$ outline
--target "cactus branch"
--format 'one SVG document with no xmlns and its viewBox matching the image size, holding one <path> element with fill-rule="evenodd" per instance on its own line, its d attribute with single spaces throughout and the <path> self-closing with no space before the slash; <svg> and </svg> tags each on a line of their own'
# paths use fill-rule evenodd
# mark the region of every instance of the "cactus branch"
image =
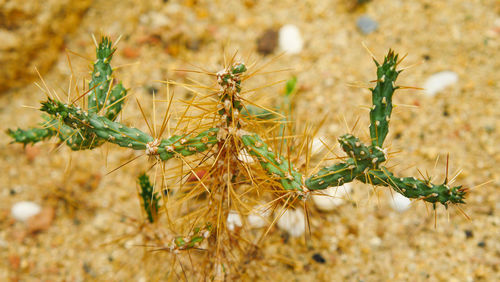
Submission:
<svg viewBox="0 0 500 282">
<path fill-rule="evenodd" d="M 216 137 L 218 129 L 214 128 L 205 131 L 195 136 L 187 136 L 175 135 L 165 140 L 159 140 L 136 128 L 132 128 L 93 113 L 87 112 L 75 106 L 65 104 L 56 100 L 50 99 L 42 104 L 41 111 L 60 118 L 62 122 L 74 129 L 79 129 L 84 132 L 88 132 L 107 142 L 116 144 L 122 147 L 130 148 L 136 150 L 145 150 L 147 155 L 158 155 L 161 160 L 167 160 L 173 157 L 177 154 L 184 156 L 188 156 L 200 152 L 206 151 L 209 147 L 218 141 Z"/>
<path fill-rule="evenodd" d="M 294 170 L 293 165 L 288 160 L 272 151 L 270 147 L 264 142 L 261 139 L 256 133 L 252 135 L 243 135 L 242 138 L 244 145 L 248 148 L 248 152 L 259 160 L 260 165 L 270 174 L 278 179 L 285 190 L 292 190 L 303 191 L 305 187 L 303 185 L 302 174 Z"/>
<path fill-rule="evenodd" d="M 156 221 L 158 217 L 158 211 L 160 207 L 159 203 L 160 197 L 157 192 L 154 192 L 154 187 L 151 183 L 148 176 L 143 172 L 138 178 L 140 189 L 140 195 L 143 201 L 143 207 L 147 215 L 149 222 L 152 223 Z"/>
<path fill-rule="evenodd" d="M 398 55 L 391 50 L 390 49 L 382 64 L 381 66 L 375 59 L 374 61 L 377 67 L 377 73 L 376 88 L 369 88 L 372 92 L 372 106 L 370 112 L 370 134 L 372 141 L 372 145 L 375 146 L 382 147 L 389 130 L 389 123 L 393 106 L 392 103 L 392 98 L 394 91 L 399 88 L 394 84 L 401 70 L 396 70 Z"/>
</svg>

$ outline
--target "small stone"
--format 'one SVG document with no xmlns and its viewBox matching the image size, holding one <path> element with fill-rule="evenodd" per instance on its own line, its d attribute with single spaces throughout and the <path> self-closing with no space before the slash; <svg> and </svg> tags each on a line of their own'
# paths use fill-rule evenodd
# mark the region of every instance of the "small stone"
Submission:
<svg viewBox="0 0 500 282">
<path fill-rule="evenodd" d="M 32 162 L 40 152 L 40 150 L 38 146 L 34 146 L 34 145 L 29 144 L 25 146 L 25 154 L 28 161 Z"/>
<path fill-rule="evenodd" d="M 200 169 L 193 172 L 191 173 L 187 180 L 187 182 L 195 182 L 199 180 L 202 180 L 206 173 L 206 170 L 202 169 Z"/>
<path fill-rule="evenodd" d="M 323 264 L 326 262 L 326 261 L 323 256 L 319 253 L 315 253 L 314 255 L 313 253 L 312 259 L 317 262 Z"/>
<path fill-rule="evenodd" d="M 239 152 L 238 156 L 238 160 L 239 160 L 244 163 L 250 164 L 255 162 L 255 161 L 251 155 L 244 149 L 243 149 Z"/>
<path fill-rule="evenodd" d="M 48 208 L 43 208 L 41 212 L 38 214 L 32 217 L 27 220 L 27 226 L 28 232 L 32 234 L 35 233 L 47 230 L 50 227 L 55 216 L 55 212 L 54 208 L 50 207 L 46 207 Z"/>
<path fill-rule="evenodd" d="M 325 147 L 322 141 L 320 140 L 325 140 L 324 138 L 320 137 L 316 137 L 312 140 L 311 149 L 313 155 L 321 152 Z"/>
<path fill-rule="evenodd" d="M 234 231 L 236 227 L 241 227 L 242 225 L 242 223 L 240 215 L 235 211 L 230 211 L 227 218 L 227 227 L 230 231 Z"/>
<path fill-rule="evenodd" d="M 21 261 L 20 256 L 16 255 L 17 254 L 13 254 L 8 256 L 8 259 L 11 270 L 15 271 L 19 270 L 21 263 Z"/>
<path fill-rule="evenodd" d="M 287 24 L 282 27 L 279 31 L 279 43 L 280 49 L 284 51 L 289 54 L 295 54 L 300 53 L 303 47 L 303 40 L 299 30 L 296 26 L 291 24 Z"/>
<path fill-rule="evenodd" d="M 434 74 L 429 77 L 424 84 L 423 88 L 425 89 L 425 93 L 429 96 L 433 96 L 439 92 L 445 89 L 445 88 L 458 82 L 458 76 L 455 72 L 451 71 L 443 71 Z"/>
<path fill-rule="evenodd" d="M 487 244 L 483 241 L 481 241 L 476 245 L 479 247 L 484 248 L 486 245 Z"/>
<path fill-rule="evenodd" d="M 159 90 L 154 86 L 147 86 L 146 88 L 147 92 L 151 95 L 156 94 L 158 94 Z"/>
<path fill-rule="evenodd" d="M 41 207 L 37 204 L 33 202 L 26 201 L 22 201 L 17 203 L 16 203 L 12 206 L 11 211 L 12 216 L 17 220 L 20 221 L 25 221 L 32 217 L 36 215 L 41 212 Z"/>
<path fill-rule="evenodd" d="M 395 210 L 398 212 L 403 212 L 409 209 L 411 205 L 411 203 L 410 199 L 399 193 L 398 193 L 395 192 L 390 195 L 390 206 Z"/>
<path fill-rule="evenodd" d="M 345 199 L 349 197 L 349 194 L 352 190 L 352 183 L 347 183 L 341 186 L 329 187 L 317 193 L 318 194 L 313 194 L 311 197 L 314 203 L 319 210 L 326 212 L 331 211 L 343 203 Z"/>
<path fill-rule="evenodd" d="M 363 15 L 358 18 L 356 23 L 359 30 L 364 34 L 369 34 L 375 31 L 378 27 L 378 23 L 367 15 Z"/>
<path fill-rule="evenodd" d="M 287 232 L 291 237 L 298 237 L 302 235 L 305 231 L 305 217 L 302 209 L 295 209 L 287 208 L 278 220 L 277 224 L 280 229 Z"/>
<path fill-rule="evenodd" d="M 133 59 L 139 57 L 140 54 L 139 49 L 131 47 L 125 47 L 122 52 L 125 58 Z"/>
<path fill-rule="evenodd" d="M 270 214 L 270 210 L 263 205 L 259 205 L 261 206 L 254 207 L 253 211 L 248 215 L 247 220 L 251 228 L 261 228 L 266 226 L 270 223 L 267 219 L 267 218 Z"/>
<path fill-rule="evenodd" d="M 471 230 L 465 230 L 464 233 L 465 231 L 465 235 L 467 239 L 469 239 L 473 237 L 474 235 L 473 236 L 473 231 Z"/>
<path fill-rule="evenodd" d="M 21 42 L 21 38 L 13 31 L 11 31 L 4 29 L 0 29 L 0 37 L 2 40 L 2 44 L 0 44 L 0 50 L 8 50 L 13 49 L 19 46 Z"/>
<path fill-rule="evenodd" d="M 373 247 L 379 247 L 382 243 L 382 242 L 381 238 L 377 237 L 372 237 L 374 238 L 370 239 L 370 245 Z"/>
<path fill-rule="evenodd" d="M 257 50 L 260 54 L 264 55 L 268 55 L 274 52 L 275 49 L 278 43 L 278 32 L 272 29 L 268 29 L 264 31 L 264 32 L 257 40 Z"/>
</svg>

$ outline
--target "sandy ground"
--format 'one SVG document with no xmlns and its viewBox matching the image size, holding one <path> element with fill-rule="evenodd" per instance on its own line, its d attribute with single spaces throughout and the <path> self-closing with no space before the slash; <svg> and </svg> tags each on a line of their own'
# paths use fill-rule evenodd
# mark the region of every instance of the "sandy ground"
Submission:
<svg viewBox="0 0 500 282">
<path fill-rule="evenodd" d="M 76 53 L 92 58 L 94 47 L 90 34 L 108 34 L 115 38 L 122 35 L 113 65 L 123 65 L 116 74 L 145 105 L 151 105 L 150 89 L 163 87 L 154 80 L 171 79 L 187 82 L 186 75 L 172 69 L 195 68 L 191 64 L 213 71 L 220 69 L 224 53 L 231 54 L 234 50 L 260 63 L 273 59 L 278 52 L 264 57 L 256 52 L 256 39 L 267 29 L 291 23 L 298 26 L 305 42 L 304 50 L 298 55 L 284 55 L 275 59 L 267 70 L 291 68 L 289 72 L 268 74 L 251 80 L 248 88 L 297 75 L 301 89 L 296 101 L 298 122 L 316 124 L 326 115 L 327 119 L 319 134 L 331 143 L 346 130 L 343 117 L 350 127 L 361 117 L 355 133 L 367 140 L 368 113 L 362 106 L 370 104 L 369 90 L 346 85 L 358 81 L 364 84 L 373 79 L 375 68 L 362 42 L 380 59 L 389 47 L 408 55 L 403 65 L 419 64 L 402 73 L 399 84 L 420 87 L 431 74 L 450 69 L 458 74 L 459 82 L 430 98 L 418 90 L 403 90 L 396 93 L 395 103 L 403 105 L 394 111 L 389 138 L 392 151 L 401 151 L 390 160 L 398 174 L 418 175 L 417 168 L 435 175 L 438 182 L 444 178 L 446 153 L 450 153 L 450 174 L 462 169 L 455 182 L 470 187 L 489 181 L 486 185 L 473 189 L 463 209 L 471 219 L 467 219 L 455 208 L 438 208 L 436 228 L 432 209 L 419 202 L 402 214 L 389 208 L 387 191 L 381 188 L 376 196 L 370 187 L 356 183 L 351 199 L 332 213 L 312 212 L 310 238 L 289 238 L 275 228 L 262 247 L 262 256 L 250 264 L 248 274 L 241 278 L 262 280 L 375 281 L 393 280 L 406 281 L 494 281 L 500 279 L 500 177 L 498 167 L 500 160 L 500 85 L 498 78 L 500 67 L 500 4 L 496 1 L 405 1 L 375 0 L 355 11 L 349 11 L 347 1 L 241 1 L 153 1 L 139 4 L 135 1 L 107 1 L 95 0 L 77 30 L 66 38 L 66 47 Z M 110 148 L 106 164 L 103 150 L 70 153 L 67 147 L 54 151 L 54 144 L 42 144 L 26 152 L 20 145 L 11 145 L 7 135 L 1 133 L 0 138 L 0 280 L 45 281 L 69 280 L 142 281 L 161 279 L 172 260 L 171 254 L 144 252 L 140 236 L 135 235 L 141 216 L 139 203 L 136 197 L 135 177 L 147 163 L 136 163 L 108 176 L 103 175 L 131 156 L 124 151 Z M 37 106 L 43 95 L 34 84 L 29 84 L 0 95 L 0 129 L 29 126 L 37 122 L 40 113 L 20 105 Z M 55 218 L 48 229 L 35 235 L 26 234 L 27 226 L 10 218 L 11 204 L 22 200 L 30 200 L 55 209 Z M 60 94 L 67 90 L 70 73 L 66 53 L 62 52 L 51 72 L 44 74 L 45 81 Z M 365 36 L 356 29 L 356 19 L 364 13 L 378 21 L 379 30 Z M 89 62 L 76 55 L 69 55 L 75 76 L 87 76 Z M 146 127 L 136 106 L 130 105 L 124 118 L 142 129 Z M 264 103 L 272 104 L 282 85 L 261 90 Z M 325 258 L 324 264 L 314 261 L 311 257 L 318 252 Z M 180 89 L 178 95 L 189 95 Z"/>
</svg>

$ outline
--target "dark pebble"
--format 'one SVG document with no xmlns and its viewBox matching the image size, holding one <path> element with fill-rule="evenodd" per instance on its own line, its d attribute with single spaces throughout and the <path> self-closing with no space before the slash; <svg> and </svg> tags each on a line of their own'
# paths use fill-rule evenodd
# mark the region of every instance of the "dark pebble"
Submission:
<svg viewBox="0 0 500 282">
<path fill-rule="evenodd" d="M 257 50 L 260 54 L 265 55 L 267 55 L 273 53 L 278 43 L 278 32 L 272 29 L 268 29 L 263 32 L 263 33 L 257 40 Z"/>
<path fill-rule="evenodd" d="M 478 243 L 477 246 L 483 248 L 487 245 L 486 244 L 484 241 L 482 241 Z"/>
<path fill-rule="evenodd" d="M 147 89 L 147 90 L 150 95 L 157 94 L 158 94 L 158 89 L 156 87 L 152 86 L 148 86 Z"/>
<path fill-rule="evenodd" d="M 475 235 L 473 235 L 473 231 L 471 230 L 466 230 L 464 231 L 467 239 L 471 238 Z"/>
<path fill-rule="evenodd" d="M 319 263 L 324 264 L 326 261 L 323 256 L 319 253 L 315 253 L 312 257 L 314 261 L 315 261 Z"/>
</svg>

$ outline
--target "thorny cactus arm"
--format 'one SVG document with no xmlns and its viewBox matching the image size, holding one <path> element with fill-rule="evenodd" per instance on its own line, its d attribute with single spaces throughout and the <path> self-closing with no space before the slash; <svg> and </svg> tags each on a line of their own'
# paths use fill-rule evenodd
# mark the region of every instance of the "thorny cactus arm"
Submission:
<svg viewBox="0 0 500 282">
<path fill-rule="evenodd" d="M 88 111 L 92 113 L 97 113 L 106 107 L 104 115 L 113 121 L 121 110 L 123 102 L 122 98 L 126 96 L 126 91 L 121 83 L 118 84 L 112 88 L 111 82 L 113 81 L 112 74 L 113 70 L 110 64 L 113 55 L 117 48 L 112 48 L 112 43 L 110 39 L 104 36 L 96 49 L 96 55 L 97 59 L 93 65 L 92 79 L 89 83 L 89 88 L 91 91 L 88 96 Z"/>
<path fill-rule="evenodd" d="M 159 203 L 160 197 L 157 192 L 154 192 L 154 187 L 151 183 L 148 176 L 143 172 L 138 178 L 140 189 L 140 195 L 143 201 L 143 207 L 147 215 L 149 222 L 152 223 L 158 218 L 158 211 L 160 207 Z"/>
<path fill-rule="evenodd" d="M 419 199 L 435 204 L 439 202 L 440 203 L 447 207 L 450 202 L 456 204 L 461 203 L 465 203 L 464 199 L 468 189 L 464 188 L 461 186 L 451 187 L 446 184 L 448 183 L 438 184 L 434 184 L 426 180 L 420 180 L 414 177 L 407 177 L 399 178 L 393 175 L 387 168 L 382 166 L 380 169 L 375 169 L 369 170 L 366 174 L 357 176 L 357 179 L 363 182 L 374 185 L 389 186 L 393 188 L 397 192 L 408 198 Z"/>
<path fill-rule="evenodd" d="M 184 136 L 176 135 L 164 140 L 159 140 L 136 128 L 132 128 L 93 113 L 86 112 L 78 107 L 67 105 L 52 99 L 42 103 L 41 111 L 47 112 L 48 114 L 59 117 L 65 124 L 75 129 L 80 129 L 85 132 L 89 132 L 96 135 L 99 138 L 118 145 L 136 150 L 145 150 L 146 154 L 151 155 L 157 155 L 163 160 L 167 160 L 173 157 L 177 154 L 184 156 L 188 156 L 198 152 L 204 151 L 217 142 L 217 133 L 218 129 L 213 128 L 205 131 L 195 136 Z"/>
<path fill-rule="evenodd" d="M 112 90 L 110 88 L 112 69 L 110 63 L 114 51 L 111 40 L 104 36 L 96 49 L 96 53 L 97 59 L 93 66 L 92 79 L 89 84 L 91 90 L 88 97 L 89 112 L 97 113 L 106 105 L 104 116 L 111 120 L 115 120 L 122 108 L 124 100 L 127 92 L 121 83 L 114 86 Z M 92 149 L 101 145 L 104 141 L 99 139 L 91 132 L 83 130 L 77 130 L 58 121 L 58 119 L 51 117 L 48 118 L 44 117 L 45 121 L 40 128 L 32 128 L 25 130 L 21 129 L 13 130 L 9 129 L 7 132 L 14 140 L 14 142 L 26 144 L 32 143 L 36 143 L 57 135 L 61 141 L 66 143 L 72 150 L 79 150 Z"/>
<path fill-rule="evenodd" d="M 377 79 L 375 88 L 369 88 L 372 92 L 372 106 L 370 112 L 370 134 L 372 141 L 372 146 L 382 147 L 389 130 L 389 123 L 392 110 L 392 98 L 394 91 L 399 88 L 394 84 L 401 70 L 396 70 L 398 55 L 392 50 L 390 50 L 384 60 L 383 64 L 381 66 L 374 58 L 374 61 L 377 67 Z"/>
<path fill-rule="evenodd" d="M 265 143 L 261 139 L 258 135 L 254 134 L 255 135 L 244 135 L 241 137 L 244 144 L 248 147 L 249 153 L 257 158 L 264 169 L 273 176 L 280 180 L 281 184 L 285 190 L 294 190 L 303 191 L 302 174 L 294 170 L 293 165 L 282 156 L 280 156 L 272 151 L 270 147 Z"/>
<path fill-rule="evenodd" d="M 389 186 L 399 193 L 409 198 L 420 199 L 434 204 L 438 202 L 446 206 L 450 203 L 463 203 L 467 189 L 460 187 L 450 187 L 445 183 L 439 185 L 433 184 L 426 180 L 420 180 L 414 177 L 397 178 L 388 169 L 379 165 L 387 159 L 386 152 L 381 148 L 387 135 L 392 107 L 392 98 L 394 91 L 399 88 L 393 84 L 401 71 L 396 70 L 398 56 L 390 49 L 381 66 L 376 60 L 377 70 L 377 86 L 372 90 L 372 99 L 373 105 L 370 112 L 370 133 L 372 140 L 372 145 L 368 147 L 360 142 L 358 138 L 351 135 L 345 135 L 339 138 L 340 145 L 349 157 L 345 162 L 321 169 L 318 173 L 305 180 L 306 187 L 311 190 L 320 190 L 332 186 L 338 186 L 356 179 L 365 183 L 374 185 Z"/>
<path fill-rule="evenodd" d="M 40 124 L 41 127 L 35 127 L 23 130 L 19 128 L 15 130 L 9 129 L 7 130 L 7 134 L 11 136 L 14 140 L 13 142 L 17 143 L 21 143 L 25 145 L 30 144 L 34 144 L 38 142 L 43 141 L 57 135 L 57 130 L 55 130 L 59 124 L 58 120 L 51 119 L 50 117 L 44 117 L 46 120 L 46 122 Z"/>
</svg>

